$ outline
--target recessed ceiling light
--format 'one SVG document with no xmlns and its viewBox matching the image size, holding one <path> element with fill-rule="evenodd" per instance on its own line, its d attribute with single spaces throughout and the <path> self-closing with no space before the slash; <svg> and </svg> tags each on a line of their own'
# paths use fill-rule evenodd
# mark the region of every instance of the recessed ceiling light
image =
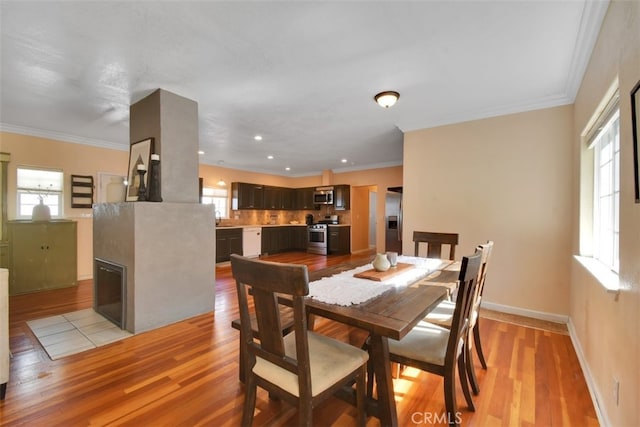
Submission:
<svg viewBox="0 0 640 427">
<path fill-rule="evenodd" d="M 263 139 L 261 135 L 255 135 L 254 138 L 255 141 L 261 141 Z"/>
<path fill-rule="evenodd" d="M 200 155 L 202 155 L 206 153 L 202 150 L 199 150 L 198 153 Z"/>
<path fill-rule="evenodd" d="M 347 163 L 348 160 L 346 158 L 342 158 L 344 159 L 341 159 L 342 164 L 343 163 Z"/>
<path fill-rule="evenodd" d="M 286 172 L 287 171 L 290 171 L 292 169 L 289 167 L 285 167 Z"/>
<path fill-rule="evenodd" d="M 274 159 L 274 156 L 272 155 L 268 155 L 267 158 L 271 160 L 272 159 Z"/>
</svg>

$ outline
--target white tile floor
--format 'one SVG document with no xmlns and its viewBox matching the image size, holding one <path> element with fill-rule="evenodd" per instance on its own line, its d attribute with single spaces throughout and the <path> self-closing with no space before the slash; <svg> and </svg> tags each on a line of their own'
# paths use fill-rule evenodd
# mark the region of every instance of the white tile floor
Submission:
<svg viewBox="0 0 640 427">
<path fill-rule="evenodd" d="M 132 336 L 130 332 L 123 330 L 96 312 L 92 308 L 26 322 L 36 336 L 52 360 L 77 353 Z"/>
</svg>

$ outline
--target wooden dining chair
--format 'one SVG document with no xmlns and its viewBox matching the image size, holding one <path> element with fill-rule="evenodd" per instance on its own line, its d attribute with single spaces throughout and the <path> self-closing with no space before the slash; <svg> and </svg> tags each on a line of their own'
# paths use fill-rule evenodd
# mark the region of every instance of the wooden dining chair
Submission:
<svg viewBox="0 0 640 427">
<path fill-rule="evenodd" d="M 455 250 L 459 240 L 459 235 L 456 233 L 439 233 L 433 232 L 413 231 L 413 240 L 415 244 L 414 253 L 416 257 L 420 256 L 419 252 L 421 244 L 427 244 L 426 258 L 442 258 L 442 253 L 443 245 L 449 245 L 449 260 L 455 260 Z M 448 293 L 448 297 L 450 300 L 457 287 L 457 282 L 453 282 L 449 283 L 446 282 L 432 283 L 432 285 L 446 288 Z"/>
<path fill-rule="evenodd" d="M 449 245 L 449 260 L 455 260 L 455 250 L 459 240 L 459 235 L 456 233 L 441 233 L 435 232 L 413 231 L 413 240 L 415 245 L 414 254 L 417 258 L 419 255 L 420 244 L 423 243 L 427 244 L 427 249 L 426 258 L 442 258 L 442 245 Z"/>
<path fill-rule="evenodd" d="M 463 257 L 459 278 L 459 287 L 451 326 L 449 329 L 424 321 L 415 326 L 401 341 L 389 340 L 390 361 L 403 365 L 415 367 L 444 377 L 444 386 L 445 406 L 449 424 L 458 425 L 460 420 L 456 414 L 457 410 L 455 387 L 455 374 L 457 366 L 459 380 L 468 406 L 471 411 L 475 409 L 467 381 L 465 357 L 468 353 L 466 349 L 469 333 L 470 316 L 474 293 L 477 286 L 481 262 L 481 255 L 478 251 L 474 255 Z"/>
<path fill-rule="evenodd" d="M 252 425 L 258 385 L 271 394 L 297 406 L 299 414 L 298 426 L 308 426 L 312 425 L 312 411 L 315 406 L 341 389 L 356 384 L 356 403 L 358 415 L 358 425 L 364 426 L 366 422 L 364 402 L 366 369 L 368 358 L 367 352 L 350 345 L 308 330 L 305 306 L 305 297 L 310 292 L 307 265 L 277 263 L 247 258 L 233 253 L 231 257 L 231 267 L 236 283 L 240 313 L 240 336 L 246 347 L 246 391 L 242 419 L 242 426 Z M 292 297 L 294 331 L 283 337 L 281 330 L 281 320 L 278 305 L 278 293 Z M 248 300 L 250 292 L 253 296 L 259 343 L 251 330 L 250 314 Z"/>
<path fill-rule="evenodd" d="M 472 358 L 472 348 L 474 347 L 483 369 L 487 369 L 487 367 L 480 340 L 479 323 L 479 311 L 489 262 L 494 243 L 491 241 L 477 246 L 476 251 L 481 254 L 481 265 L 476 289 L 473 296 L 473 303 L 471 308 L 469 328 L 469 345 L 466 347 L 468 352 L 466 369 L 474 394 L 478 394 L 480 390 L 479 387 Z M 455 303 L 450 301 L 443 301 L 432 311 L 426 316 L 424 320 L 446 328 L 450 328 L 454 313 Z"/>
</svg>

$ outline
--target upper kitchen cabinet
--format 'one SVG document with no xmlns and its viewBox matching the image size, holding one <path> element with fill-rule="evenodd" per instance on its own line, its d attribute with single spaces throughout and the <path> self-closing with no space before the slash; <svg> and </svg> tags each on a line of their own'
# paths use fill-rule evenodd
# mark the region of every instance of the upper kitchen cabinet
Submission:
<svg viewBox="0 0 640 427">
<path fill-rule="evenodd" d="M 308 187 L 302 188 L 295 189 L 296 202 L 295 203 L 295 209 L 310 210 L 319 209 L 319 205 L 314 204 L 314 197 L 315 187 Z"/>
<path fill-rule="evenodd" d="M 232 210 L 247 209 L 264 209 L 264 186 L 256 184 L 233 182 L 232 185 Z"/>
<path fill-rule="evenodd" d="M 281 210 L 289 210 L 294 209 L 295 192 L 293 189 L 280 187 L 264 186 L 264 209 Z"/>
<path fill-rule="evenodd" d="M 334 210 L 350 210 L 350 185 L 334 185 Z"/>
</svg>

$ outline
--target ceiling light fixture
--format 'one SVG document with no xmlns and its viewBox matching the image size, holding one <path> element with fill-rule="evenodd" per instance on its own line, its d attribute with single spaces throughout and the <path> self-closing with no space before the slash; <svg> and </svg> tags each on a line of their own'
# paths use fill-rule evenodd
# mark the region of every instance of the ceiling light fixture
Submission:
<svg viewBox="0 0 640 427">
<path fill-rule="evenodd" d="M 391 91 L 385 91 L 380 93 L 379 93 L 374 96 L 375 101 L 383 108 L 388 108 L 392 106 L 396 103 L 400 96 L 399 92 Z"/>
<path fill-rule="evenodd" d="M 255 135 L 254 138 L 255 141 L 261 141 L 263 139 L 261 135 Z"/>
<path fill-rule="evenodd" d="M 226 182 L 221 178 L 217 183 L 217 185 L 221 187 L 225 187 L 226 186 Z"/>
<path fill-rule="evenodd" d="M 274 159 L 274 156 L 273 155 L 269 155 L 268 154 L 267 159 Z"/>
<path fill-rule="evenodd" d="M 203 155 L 206 153 L 202 150 L 199 150 L 198 153 L 199 155 Z"/>
</svg>

